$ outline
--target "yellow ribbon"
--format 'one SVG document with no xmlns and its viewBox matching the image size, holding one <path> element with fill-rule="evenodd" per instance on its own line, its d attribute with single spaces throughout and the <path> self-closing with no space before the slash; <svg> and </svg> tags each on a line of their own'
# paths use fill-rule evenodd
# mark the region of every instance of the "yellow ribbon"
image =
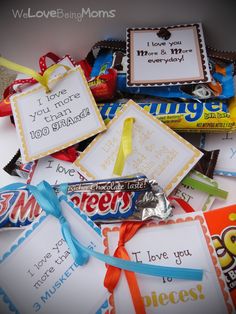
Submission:
<svg viewBox="0 0 236 314">
<path fill-rule="evenodd" d="M 36 80 L 43 86 L 45 87 L 47 93 L 51 92 L 48 86 L 49 79 L 51 75 L 55 70 L 57 68 L 61 66 L 62 66 L 67 70 L 69 70 L 71 68 L 62 64 L 55 64 L 49 67 L 42 75 L 37 72 L 36 71 L 24 66 L 20 65 L 2 57 L 0 57 L 0 66 L 2 66 L 14 71 L 22 73 L 27 75 L 28 76 L 32 77 Z"/>
<path fill-rule="evenodd" d="M 133 124 L 135 120 L 134 118 L 126 118 L 124 122 L 123 127 L 119 149 L 114 167 L 113 172 L 113 174 L 120 176 L 121 176 L 124 168 L 125 162 L 128 156 L 131 154 L 132 150 L 132 134 Z"/>
</svg>

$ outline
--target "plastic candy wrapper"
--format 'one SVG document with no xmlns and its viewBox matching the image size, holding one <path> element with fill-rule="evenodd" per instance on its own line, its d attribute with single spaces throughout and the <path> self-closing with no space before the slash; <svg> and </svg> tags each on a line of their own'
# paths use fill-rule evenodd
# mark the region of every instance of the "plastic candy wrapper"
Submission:
<svg viewBox="0 0 236 314">
<path fill-rule="evenodd" d="M 126 73 L 119 73 L 117 77 L 117 91 L 133 94 L 140 94 L 161 97 L 191 99 L 205 100 L 210 98 L 225 99 L 230 98 L 234 96 L 233 66 L 232 64 L 228 65 L 223 68 L 212 64 L 211 67 L 213 69 L 212 78 L 213 78 L 212 82 L 203 84 L 198 84 L 169 86 L 147 87 L 128 87 L 126 84 Z M 219 72 L 215 72 L 217 68 Z"/>
<path fill-rule="evenodd" d="M 30 172 L 33 166 L 33 162 L 30 162 L 25 164 L 22 162 L 20 150 L 17 151 L 17 152 L 10 161 L 3 169 L 5 171 L 9 174 L 13 176 L 17 176 L 27 180 Z"/>
<path fill-rule="evenodd" d="M 98 76 L 91 78 L 88 82 L 89 87 L 93 94 L 94 98 L 98 101 L 110 100 L 114 98 L 116 87 L 117 72 L 113 69 L 109 69 L 107 74 L 102 74 Z"/>
<path fill-rule="evenodd" d="M 134 177 L 115 178 L 103 180 L 81 182 L 77 184 L 72 183 L 62 186 L 65 193 L 73 202 L 77 206 L 89 216 L 92 220 L 99 221 L 116 220 L 127 218 L 130 220 L 144 220 L 152 218 L 166 219 L 170 215 L 172 208 L 165 196 L 163 191 L 156 181 L 149 181 L 145 176 L 139 175 Z"/>
<path fill-rule="evenodd" d="M 205 132 L 203 133 L 212 132 L 231 132 L 236 130 L 236 101 L 231 101 L 228 105 L 228 102 L 210 101 L 206 102 L 181 102 L 137 103 L 148 112 L 173 129 L 178 132 Z M 102 117 L 107 124 L 117 113 L 123 106 L 123 102 L 98 104 Z"/>
<path fill-rule="evenodd" d="M 25 226 L 30 224 L 41 214 L 42 210 L 36 201 L 33 195 L 26 189 L 14 190 L 7 190 L 3 192 L 0 192 L 0 228 L 5 227 L 20 227 Z"/>
<path fill-rule="evenodd" d="M 62 192 L 66 194 L 69 200 L 70 200 L 90 217 L 93 221 L 99 221 L 112 222 L 126 219 L 134 221 L 142 221 L 153 218 L 164 219 L 168 218 L 172 212 L 172 208 L 163 191 L 159 185 L 153 180 L 149 181 L 144 175 L 137 175 L 131 177 L 117 178 L 95 181 L 88 181 L 77 183 L 71 183 L 54 186 L 55 192 L 58 193 Z M 26 189 L 16 190 L 7 190 L 0 193 L 0 227 L 12 226 L 16 227 L 28 225 L 38 217 L 42 211 L 40 207 L 37 203 L 33 195 Z"/>
<path fill-rule="evenodd" d="M 116 90 L 121 93 L 138 94 L 160 97 L 169 98 L 198 99 L 200 100 L 212 98 L 222 99 L 226 99 L 234 96 L 234 83 L 233 79 L 234 71 L 234 64 L 236 57 L 233 53 L 229 54 L 209 48 L 207 49 L 212 80 L 210 83 L 200 84 L 194 84 L 175 86 L 142 87 L 128 87 L 126 83 L 126 73 L 127 69 L 126 60 L 126 41 L 104 40 L 95 44 L 86 59 L 92 66 L 91 76 L 96 76 L 104 73 L 108 73 L 108 69 L 112 68 L 117 70 L 117 85 Z M 96 49 L 98 49 L 98 53 L 96 55 Z"/>
<path fill-rule="evenodd" d="M 22 162 L 20 150 L 17 151 L 17 152 L 7 165 L 2 169 L 12 176 L 18 176 L 26 180 L 28 180 L 29 174 L 31 170 L 34 165 L 34 162 L 30 162 L 25 164 L 23 163 Z M 53 157 L 63 161 L 72 162 L 72 163 L 75 161 L 79 154 L 75 147 L 78 145 L 74 145 L 65 149 L 52 154 Z"/>
<path fill-rule="evenodd" d="M 214 171 L 217 161 L 220 150 L 215 150 L 209 151 L 203 150 L 205 149 L 197 148 L 204 154 L 201 158 L 195 165 L 193 169 L 199 172 L 212 179 L 213 179 Z"/>
</svg>

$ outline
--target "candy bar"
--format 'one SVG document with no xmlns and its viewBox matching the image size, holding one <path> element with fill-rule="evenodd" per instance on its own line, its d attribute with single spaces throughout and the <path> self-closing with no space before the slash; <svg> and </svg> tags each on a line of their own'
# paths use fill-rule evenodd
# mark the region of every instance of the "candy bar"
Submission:
<svg viewBox="0 0 236 314">
<path fill-rule="evenodd" d="M 32 169 L 33 165 L 33 162 L 29 162 L 25 164 L 22 162 L 21 157 L 20 150 L 17 151 L 17 152 L 10 161 L 3 169 L 5 171 L 9 174 L 13 176 L 18 176 L 26 180 L 27 180 L 31 169 Z"/>
<path fill-rule="evenodd" d="M 29 224 L 32 222 L 41 214 L 42 210 L 36 201 L 33 195 L 25 188 L 20 190 L 7 190 L 3 192 L 0 192 L 0 228 L 9 226 L 18 227 L 24 226 Z"/>
<path fill-rule="evenodd" d="M 87 57 L 87 61 L 92 65 L 92 75 L 98 75 L 109 69 L 115 69 L 118 71 L 117 80 L 117 91 L 123 93 L 129 93 L 134 95 L 138 94 L 161 97 L 192 99 L 207 99 L 211 98 L 226 99 L 234 96 L 234 83 L 233 79 L 234 69 L 235 55 L 226 55 L 224 52 L 208 50 L 208 54 L 211 73 L 211 82 L 202 84 L 191 84 L 179 86 L 169 86 L 147 87 L 128 87 L 126 83 L 127 79 L 126 49 L 126 43 L 123 41 L 105 40 L 107 41 L 101 41 L 95 44 Z M 96 57 L 94 51 L 92 50 L 100 49 Z"/>
<path fill-rule="evenodd" d="M 166 219 L 171 214 L 172 208 L 159 185 L 153 181 L 149 181 L 145 176 L 139 175 L 134 177 L 118 178 L 94 181 L 86 181 L 78 183 L 71 183 L 54 186 L 56 193 L 64 192 L 68 197 L 79 209 L 83 211 L 94 221 L 117 220 L 128 218 L 130 220 L 144 220 L 152 218 Z M 0 193 L 0 227 L 7 226 L 22 226 L 30 224 L 33 220 L 39 216 L 42 210 L 31 193 L 26 188 L 21 190 L 8 190 Z"/>
<path fill-rule="evenodd" d="M 230 132 L 236 130 L 236 102 L 231 102 L 230 106 L 226 101 L 222 102 L 218 101 L 214 102 L 199 102 L 182 102 L 168 103 L 164 102 L 156 103 L 139 103 L 139 105 L 171 128 L 179 132 Z M 99 104 L 100 113 L 107 124 L 112 119 L 123 106 L 123 102 L 118 102 L 112 103 Z"/>
<path fill-rule="evenodd" d="M 194 169 L 208 177 L 212 179 L 213 179 L 214 171 L 217 161 L 220 150 L 216 150 L 208 151 L 205 150 L 200 148 L 200 149 L 204 155 L 201 158 L 194 167 Z"/>
<path fill-rule="evenodd" d="M 97 221 L 110 220 L 117 220 L 127 218 L 130 220 L 145 220 L 151 218 L 156 218 L 165 219 L 170 215 L 172 208 L 165 197 L 164 193 L 158 184 L 153 181 L 149 181 L 145 176 L 139 175 L 134 177 L 116 178 L 94 181 L 87 181 L 76 184 L 72 183 L 63 186 L 63 189 L 67 195 L 73 202 L 93 220 Z M 56 191 L 61 188 L 56 187 Z"/>
<path fill-rule="evenodd" d="M 20 150 L 17 151 L 17 152 L 9 162 L 3 169 L 5 171 L 10 175 L 14 176 L 18 176 L 26 180 L 28 180 L 29 176 L 30 173 L 35 164 L 34 162 L 23 163 L 22 160 Z M 76 149 L 76 145 L 69 147 L 60 151 L 54 153 L 52 156 L 53 157 L 63 161 L 70 162 L 74 162 L 78 156 L 78 152 Z"/>
</svg>

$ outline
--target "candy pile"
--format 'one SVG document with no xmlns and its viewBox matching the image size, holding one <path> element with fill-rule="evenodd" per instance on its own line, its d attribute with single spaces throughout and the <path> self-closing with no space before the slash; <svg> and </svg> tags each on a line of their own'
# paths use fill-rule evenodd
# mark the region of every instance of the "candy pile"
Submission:
<svg viewBox="0 0 236 314">
<path fill-rule="evenodd" d="M 49 93 L 45 94 L 48 102 L 54 102 L 56 109 L 60 109 L 56 115 L 43 105 L 41 94 L 37 96 L 40 110 L 26 114 L 31 120 L 32 125 L 43 117 L 46 122 L 51 124 L 54 134 L 95 114 L 99 117 L 100 125 L 83 136 L 66 140 L 70 145 L 58 145 L 52 153 L 50 143 L 37 144 L 36 140 L 49 136 L 49 129 L 45 128 L 30 131 L 31 141 L 35 140 L 34 147 L 44 145 L 46 152 L 43 156 L 37 147 L 32 155 L 30 144 L 27 153 L 24 144 L 20 144 L 20 149 L 4 168 L 9 175 L 21 177 L 25 187 L 11 186 L 0 189 L 0 228 L 23 227 L 29 226 L 43 215 L 44 209 L 32 190 L 28 186 L 35 186 L 43 180 L 49 181 L 57 197 L 67 197 L 68 202 L 73 202 L 75 209 L 81 211 L 103 230 L 112 230 L 111 223 L 127 223 L 145 225 L 165 222 L 179 217 L 192 217 L 198 213 L 206 220 L 216 253 L 224 274 L 233 303 L 236 309 L 236 204 L 232 202 L 236 178 L 236 101 L 234 87 L 234 78 L 236 63 L 236 53 L 229 53 L 207 48 L 207 55 L 210 69 L 211 81 L 206 83 L 151 86 L 127 86 L 127 65 L 126 42 L 113 40 L 102 40 L 94 45 L 84 60 L 75 61 L 68 55 L 62 58 L 50 52 L 40 58 L 39 63 L 41 76 L 53 66 L 47 64 L 48 58 L 53 65 L 59 65 L 50 75 L 53 83 L 59 77 L 69 78 L 67 74 L 79 67 L 95 100 L 96 110 L 88 106 L 74 117 L 69 117 L 72 111 L 65 106 L 78 100 L 87 103 L 82 91 L 69 95 L 67 85 L 63 85 L 63 80 L 57 84 L 51 83 Z M 5 90 L 0 105 L 0 117 L 9 116 L 9 121 L 19 129 L 19 116 L 13 104 L 15 97 L 29 93 L 39 84 L 36 78 L 18 76 Z M 161 311 L 161 305 L 174 303 L 174 294 L 158 296 L 152 291 L 152 296 L 142 295 L 147 312 L 158 303 Z M 194 289 L 180 291 L 176 302 L 185 303 L 190 298 L 197 300 L 197 293 Z M 131 252 L 133 261 L 138 262 L 140 253 L 137 248 Z M 148 251 L 150 263 L 155 260 L 154 256 Z M 141 311 L 133 297 L 135 311 Z M 106 274 L 105 286 L 110 287 L 110 283 Z M 225 218 L 224 223 L 219 223 L 223 214 Z M 167 277 L 162 277 L 166 282 L 173 279 Z M 227 305 L 228 310 L 232 312 L 232 307 Z M 111 307 L 115 300 L 108 302 Z M 113 255 L 125 259 L 123 255 Z M 181 264 L 181 256 L 176 259 Z"/>
</svg>

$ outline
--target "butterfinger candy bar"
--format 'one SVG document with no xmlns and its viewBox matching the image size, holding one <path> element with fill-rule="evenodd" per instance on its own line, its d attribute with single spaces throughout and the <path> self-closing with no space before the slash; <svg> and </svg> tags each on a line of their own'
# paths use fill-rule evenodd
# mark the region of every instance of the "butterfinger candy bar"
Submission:
<svg viewBox="0 0 236 314">
<path fill-rule="evenodd" d="M 215 102 L 176 102 L 168 103 L 164 102 L 156 103 L 138 103 L 141 107 L 167 125 L 178 132 L 205 132 L 203 133 L 212 132 L 231 132 L 236 130 L 236 101 L 231 101 L 230 105 L 226 102 L 221 102 L 217 101 Z M 107 124 L 125 104 L 120 102 L 112 103 L 99 104 L 100 113 Z"/>
</svg>

